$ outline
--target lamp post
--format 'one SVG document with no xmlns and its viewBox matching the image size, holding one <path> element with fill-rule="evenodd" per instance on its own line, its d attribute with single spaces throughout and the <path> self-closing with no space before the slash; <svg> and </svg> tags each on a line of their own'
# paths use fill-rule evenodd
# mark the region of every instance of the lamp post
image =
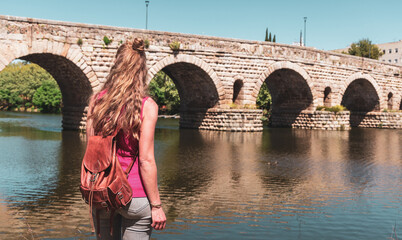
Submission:
<svg viewBox="0 0 402 240">
<path fill-rule="evenodd" d="M 148 29 L 148 6 L 150 1 L 148 0 L 145 1 L 146 7 L 146 29 Z"/>
<path fill-rule="evenodd" d="M 304 17 L 304 46 L 306 46 L 306 25 L 307 17 Z"/>
</svg>

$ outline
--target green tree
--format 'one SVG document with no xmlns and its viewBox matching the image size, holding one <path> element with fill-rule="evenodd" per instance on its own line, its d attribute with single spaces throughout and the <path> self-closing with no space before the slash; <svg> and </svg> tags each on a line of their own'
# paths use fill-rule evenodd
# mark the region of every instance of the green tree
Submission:
<svg viewBox="0 0 402 240">
<path fill-rule="evenodd" d="M 32 103 L 42 111 L 40 112 L 56 112 L 60 111 L 61 102 L 62 98 L 61 92 L 56 82 L 47 80 L 42 83 L 42 84 L 36 91 L 33 97 Z"/>
<path fill-rule="evenodd" d="M 162 71 L 158 72 L 150 83 L 148 87 L 149 94 L 151 95 L 158 105 L 159 109 L 162 113 L 171 114 L 175 114 L 179 112 L 180 103 L 180 99 L 178 91 L 172 79 Z"/>
<path fill-rule="evenodd" d="M 271 42 L 272 41 L 272 37 L 270 32 L 269 34 L 268 41 Z"/>
<path fill-rule="evenodd" d="M 36 89 L 40 87 L 42 82 L 46 80 L 50 80 L 54 78 L 46 71 L 37 65 L 32 63 L 22 62 L 16 62 L 8 65 L 0 74 L 0 89 L 9 89 L 11 93 L 16 93 L 22 97 L 26 101 L 30 101 L 35 93 Z"/>
<path fill-rule="evenodd" d="M 23 99 L 16 93 L 11 93 L 9 89 L 0 89 L 0 109 L 7 109 L 10 107 L 19 107 L 23 103 Z"/>
<path fill-rule="evenodd" d="M 264 82 L 261 87 L 259 93 L 257 97 L 257 101 L 256 102 L 257 108 L 261 109 L 270 110 L 271 104 L 272 104 L 272 100 L 267 84 Z"/>
<path fill-rule="evenodd" d="M 2 91 L 0 94 L 0 104 L 2 109 L 7 109 L 15 107 L 19 107 L 22 105 L 26 106 L 30 106 L 34 95 L 37 89 L 41 86 L 44 81 L 53 81 L 57 86 L 56 82 L 50 74 L 45 70 L 39 66 L 35 64 L 24 61 L 17 61 L 10 64 L 0 72 L 0 88 Z"/>
<path fill-rule="evenodd" d="M 276 35 L 274 35 L 272 42 L 276 42 Z"/>
<path fill-rule="evenodd" d="M 268 32 L 268 28 L 266 28 L 265 39 L 265 41 L 268 41 L 268 37 L 269 33 Z"/>
<path fill-rule="evenodd" d="M 263 110 L 263 116 L 262 120 L 267 123 L 269 119 L 271 112 L 272 98 L 269 91 L 267 84 L 264 82 L 261 87 L 258 95 L 256 103 L 257 107 L 258 108 Z"/>
<path fill-rule="evenodd" d="M 376 59 L 378 60 L 381 55 L 383 54 L 376 44 L 372 44 L 371 40 L 367 39 L 362 39 L 356 43 L 352 43 L 349 49 L 348 50 L 349 55 L 353 55 L 367 58 Z"/>
</svg>

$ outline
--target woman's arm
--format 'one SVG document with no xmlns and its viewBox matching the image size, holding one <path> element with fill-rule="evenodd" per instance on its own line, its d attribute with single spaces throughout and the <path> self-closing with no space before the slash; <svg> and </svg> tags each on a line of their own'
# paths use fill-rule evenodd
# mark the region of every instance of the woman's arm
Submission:
<svg viewBox="0 0 402 240">
<path fill-rule="evenodd" d="M 139 164 L 140 172 L 146 193 L 151 205 L 160 205 L 161 203 L 157 183 L 157 171 L 154 154 L 154 136 L 155 128 L 158 116 L 158 107 L 156 103 L 150 98 L 148 98 L 143 107 L 143 118 L 142 122 L 141 129 L 139 144 Z M 152 225 L 156 230 L 160 230 L 165 228 L 166 222 L 166 217 L 164 212 L 161 207 L 152 207 Z"/>
</svg>

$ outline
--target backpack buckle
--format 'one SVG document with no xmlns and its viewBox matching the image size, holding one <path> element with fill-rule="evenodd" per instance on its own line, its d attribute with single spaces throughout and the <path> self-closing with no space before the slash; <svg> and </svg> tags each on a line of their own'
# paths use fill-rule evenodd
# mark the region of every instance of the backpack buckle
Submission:
<svg viewBox="0 0 402 240">
<path fill-rule="evenodd" d="M 123 199 L 123 194 L 120 192 L 118 192 L 117 195 L 119 200 Z"/>
<path fill-rule="evenodd" d="M 99 175 L 99 173 L 91 173 L 92 177 L 90 178 L 90 182 L 95 182 L 97 178 Z"/>
</svg>

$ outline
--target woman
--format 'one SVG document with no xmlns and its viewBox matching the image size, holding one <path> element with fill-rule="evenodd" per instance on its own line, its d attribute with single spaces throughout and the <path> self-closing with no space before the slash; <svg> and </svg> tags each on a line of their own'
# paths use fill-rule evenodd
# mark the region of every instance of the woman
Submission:
<svg viewBox="0 0 402 240">
<path fill-rule="evenodd" d="M 106 136 L 112 134 L 117 127 L 119 131 L 116 137 L 117 156 L 124 171 L 136 157 L 137 152 L 139 149 L 139 156 L 129 174 L 128 180 L 133 190 L 133 199 L 127 207 L 119 211 L 113 222 L 114 230 L 121 229 L 121 233 L 114 231 L 114 237 L 110 236 L 110 213 L 105 211 L 100 213 L 100 239 L 120 239 L 120 235 L 125 239 L 150 239 L 152 227 L 157 230 L 165 229 L 166 219 L 160 199 L 157 183 L 157 172 L 154 155 L 154 134 L 158 113 L 158 108 L 155 102 L 150 98 L 146 97 L 144 87 L 147 74 L 143 40 L 135 38 L 133 42 L 126 42 L 119 47 L 114 64 L 101 91 L 91 97 L 87 125 L 87 135 L 101 135 Z"/>
</svg>

